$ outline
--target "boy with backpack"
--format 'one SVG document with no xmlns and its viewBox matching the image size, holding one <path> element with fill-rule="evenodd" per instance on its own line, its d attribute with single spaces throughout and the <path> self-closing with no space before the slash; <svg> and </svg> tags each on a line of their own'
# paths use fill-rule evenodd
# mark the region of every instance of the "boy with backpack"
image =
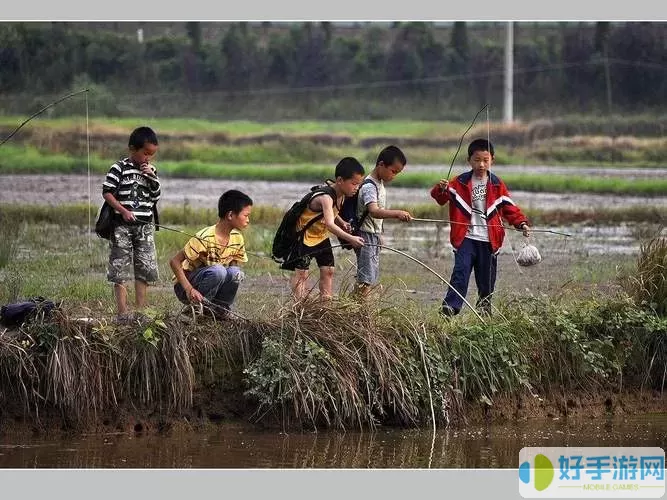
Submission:
<svg viewBox="0 0 667 500">
<path fill-rule="evenodd" d="M 323 186 L 314 187 L 302 200 L 294 204 L 285 215 L 274 239 L 273 248 L 273 258 L 281 263 L 280 269 L 295 271 L 290 280 L 291 292 L 297 302 L 305 298 L 311 260 L 314 256 L 320 271 L 319 288 L 321 299 L 332 298 L 334 266 L 335 262 L 329 235 L 331 233 L 351 244 L 353 248 L 361 248 L 364 243 L 362 238 L 349 233 L 350 226 L 338 216 L 344 198 L 355 194 L 363 180 L 364 168 L 355 158 L 345 156 L 335 167 L 335 180 Z"/>
<path fill-rule="evenodd" d="M 370 292 L 379 282 L 379 262 L 381 239 L 384 219 L 393 218 L 405 222 L 412 220 L 411 214 L 403 210 L 391 210 L 386 208 L 386 196 L 385 183 L 391 182 L 404 168 L 407 162 L 405 155 L 398 147 L 391 145 L 383 149 L 378 155 L 374 169 L 363 182 L 356 196 L 346 201 L 351 203 L 354 210 L 352 221 L 354 233 L 362 237 L 365 245 L 360 248 L 355 249 L 357 260 L 357 269 L 355 289 L 355 293 L 362 298 L 367 297 Z"/>
<path fill-rule="evenodd" d="M 160 184 L 156 169 L 150 162 L 158 149 L 158 140 L 154 131 L 148 127 L 138 127 L 130 135 L 128 144 L 129 156 L 116 162 L 110 167 L 103 184 L 103 199 L 110 205 L 114 212 L 112 229 L 109 238 L 110 255 L 107 276 L 108 281 L 113 283 L 117 309 L 117 321 L 121 323 L 133 320 L 128 310 L 126 282 L 130 280 L 132 269 L 134 274 L 136 309 L 145 308 L 148 284 L 158 281 L 158 269 L 154 237 L 154 219 L 156 212 L 156 204 L 161 195 Z"/>
</svg>

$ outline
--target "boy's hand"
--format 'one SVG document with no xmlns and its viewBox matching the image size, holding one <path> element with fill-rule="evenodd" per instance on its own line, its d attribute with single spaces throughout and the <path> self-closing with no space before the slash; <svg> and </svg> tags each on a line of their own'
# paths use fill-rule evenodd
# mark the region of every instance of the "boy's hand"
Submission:
<svg viewBox="0 0 667 500">
<path fill-rule="evenodd" d="M 141 165 L 140 169 L 142 174 L 151 177 L 156 177 L 156 170 L 154 166 L 148 163 L 145 163 Z"/>
<path fill-rule="evenodd" d="M 348 242 L 352 245 L 353 248 L 360 248 L 364 245 L 364 241 L 362 237 L 356 236 L 352 236 L 354 237 L 348 238 Z"/>
<path fill-rule="evenodd" d="M 445 191 L 448 189 L 449 181 L 446 179 L 441 179 L 438 183 L 438 185 L 441 191 Z"/>
<path fill-rule="evenodd" d="M 344 230 L 348 233 L 351 233 L 352 231 L 352 227 L 350 223 L 348 222 L 343 222 L 341 226 L 343 230 Z"/>
<path fill-rule="evenodd" d="M 528 237 L 530 234 L 530 228 L 528 224 L 524 222 L 520 225 L 520 227 L 519 229 L 523 232 L 523 236 Z"/>
<path fill-rule="evenodd" d="M 397 218 L 402 221 L 406 222 L 410 222 L 412 219 L 412 217 L 410 213 L 406 211 L 398 211 L 398 215 Z"/>
<path fill-rule="evenodd" d="M 204 296 L 197 290 L 193 287 L 191 287 L 187 292 L 186 290 L 186 295 L 189 300 L 194 303 L 199 303 L 203 302 L 204 298 Z"/>
<path fill-rule="evenodd" d="M 135 222 L 136 220 L 134 213 L 126 209 L 124 209 L 122 213 L 122 217 L 125 222 Z"/>
</svg>

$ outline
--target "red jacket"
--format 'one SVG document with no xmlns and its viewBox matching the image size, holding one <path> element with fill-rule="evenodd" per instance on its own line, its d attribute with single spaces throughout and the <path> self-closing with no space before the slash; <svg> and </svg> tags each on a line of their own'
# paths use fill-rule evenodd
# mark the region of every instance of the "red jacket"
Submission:
<svg viewBox="0 0 667 500">
<path fill-rule="evenodd" d="M 502 226 L 502 217 L 518 229 L 524 222 L 528 224 L 528 220 L 511 198 L 508 190 L 502 179 L 488 171 L 486 202 L 486 213 L 488 226 L 489 240 L 493 254 L 497 252 L 503 244 L 505 232 Z M 449 183 L 448 190 L 441 190 L 438 185 L 433 187 L 430 194 L 440 206 L 450 202 L 449 215 L 451 223 L 450 238 L 452 246 L 456 249 L 461 245 L 466 236 L 472 213 L 471 204 L 472 170 L 458 176 Z"/>
</svg>

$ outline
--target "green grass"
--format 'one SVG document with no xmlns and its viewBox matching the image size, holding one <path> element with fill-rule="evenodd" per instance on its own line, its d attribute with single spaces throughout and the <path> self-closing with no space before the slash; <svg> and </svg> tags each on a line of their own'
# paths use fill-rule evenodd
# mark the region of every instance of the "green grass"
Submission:
<svg viewBox="0 0 667 500">
<path fill-rule="evenodd" d="M 233 136 L 239 136 L 263 134 L 288 134 L 292 135 L 313 134 L 333 134 L 350 135 L 359 137 L 385 135 L 408 137 L 416 136 L 439 137 L 465 131 L 467 124 L 448 122 L 377 120 L 373 121 L 289 121 L 266 123 L 240 120 L 232 121 L 216 121 L 181 118 L 176 119 L 164 118 L 152 119 L 143 119 L 141 123 L 152 127 L 159 133 L 224 133 Z M 91 118 L 89 122 L 90 127 L 115 128 L 128 133 L 139 124 L 136 118 Z M 82 124 L 82 117 L 68 117 L 64 118 L 37 119 L 39 126 L 57 130 L 65 128 L 80 128 Z M 0 116 L 0 126 L 7 127 L 18 126 L 26 117 Z"/>
<path fill-rule="evenodd" d="M 469 122 L 403 120 L 313 121 L 306 120 L 265 122 L 240 120 L 220 121 L 183 118 L 147 118 L 139 121 L 135 118 L 99 118 L 94 116 L 88 121 L 91 128 L 100 127 L 126 133 L 143 123 L 155 128 L 158 133 L 220 133 L 238 136 L 265 134 L 286 134 L 293 135 L 316 134 L 337 134 L 358 137 L 390 136 L 395 137 L 420 137 L 441 138 L 447 136 L 460 136 L 469 126 Z M 609 124 L 613 123 L 617 134 L 630 135 L 633 128 L 638 131 L 635 135 L 642 136 L 654 129 L 659 132 L 660 123 L 665 117 L 645 115 L 611 116 L 573 115 L 525 123 L 517 122 L 511 126 L 518 129 L 525 128 L 547 137 L 555 131 L 560 135 L 606 135 L 611 131 Z M 74 128 L 81 130 L 85 125 L 84 117 L 77 116 L 58 118 L 46 118 L 41 116 L 27 126 L 53 129 Z M 9 128 L 18 126 L 27 117 L 19 116 L 0 116 L 0 126 Z M 471 134 L 486 132 L 486 119 L 479 119 Z M 489 125 L 494 129 L 504 127 L 499 122 L 493 122 Z"/>
<path fill-rule="evenodd" d="M 334 165 L 329 166 L 305 164 L 275 165 L 247 165 L 207 163 L 202 161 L 184 161 L 176 162 L 165 161 L 157 163 L 161 177 L 210 178 L 267 181 L 320 182 L 333 176 Z M 520 190 L 536 192 L 553 192 L 557 193 L 580 192 L 606 193 L 621 195 L 637 195 L 664 196 L 667 192 L 667 178 L 628 180 L 620 178 L 588 177 L 548 174 L 539 175 L 527 174 L 502 174 L 501 168 L 499 174 L 511 190 Z M 0 161 L 0 173 L 83 173 L 88 171 L 88 163 L 85 157 L 74 158 L 63 155 L 45 154 L 33 148 L 10 148 L 3 151 L 3 155 Z M 398 187 L 408 187 L 429 189 L 446 173 L 443 167 L 442 172 L 412 172 L 408 170 L 401 174 L 391 184 Z M 90 164 L 91 172 L 103 175 L 109 169 L 110 161 L 92 157 Z"/>
<path fill-rule="evenodd" d="M 657 228 L 667 224 L 667 220 L 661 207 L 647 205 L 620 209 L 605 207 L 583 210 L 551 210 L 529 209 L 525 212 L 534 225 L 557 225 L 584 224 L 592 226 L 599 225 L 617 225 L 623 223 L 633 223 L 636 228 L 637 239 L 646 239 L 656 234 Z M 57 225 L 86 227 L 93 222 L 97 207 L 84 204 L 76 204 L 60 205 L 57 211 L 48 206 L 35 205 L 0 204 L 0 221 L 5 220 L 10 222 L 3 225 L 7 234 L 18 232 L 22 224 L 53 224 Z M 161 223 L 168 226 L 187 227 L 194 229 L 215 223 L 217 219 L 217 211 L 213 209 L 195 209 L 189 206 L 168 206 L 160 209 Z M 275 206 L 255 205 L 252 212 L 252 228 L 256 225 L 276 229 L 285 211 Z M 443 208 L 434 203 L 403 206 L 415 217 L 441 220 L 443 216 Z M 5 238 L 3 242 L 13 242 L 14 238 Z"/>
</svg>

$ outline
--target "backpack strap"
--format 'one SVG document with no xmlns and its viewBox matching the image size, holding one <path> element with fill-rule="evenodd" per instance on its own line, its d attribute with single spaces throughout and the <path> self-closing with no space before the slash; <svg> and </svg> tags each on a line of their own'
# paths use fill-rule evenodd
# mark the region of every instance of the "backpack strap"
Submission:
<svg viewBox="0 0 667 500">
<path fill-rule="evenodd" d="M 332 199 L 335 205 L 337 202 L 337 196 L 334 188 L 327 184 L 327 185 L 317 187 L 311 192 L 305 207 L 308 207 L 311 201 L 316 197 L 324 194 L 328 194 Z M 299 232 L 299 234 L 304 234 L 310 227 L 323 218 L 324 215 L 323 212 L 317 215 L 310 220 L 306 224 Z"/>
<path fill-rule="evenodd" d="M 359 218 L 358 226 L 360 226 L 356 229 L 362 228 L 361 227 L 369 214 L 369 210 L 366 206 L 365 209 L 360 219 Z M 367 178 L 363 181 L 361 186 L 368 183 L 372 183 L 374 186 L 376 190 L 376 196 L 380 197 L 379 196 L 379 190 L 377 185 L 371 178 Z"/>
</svg>

